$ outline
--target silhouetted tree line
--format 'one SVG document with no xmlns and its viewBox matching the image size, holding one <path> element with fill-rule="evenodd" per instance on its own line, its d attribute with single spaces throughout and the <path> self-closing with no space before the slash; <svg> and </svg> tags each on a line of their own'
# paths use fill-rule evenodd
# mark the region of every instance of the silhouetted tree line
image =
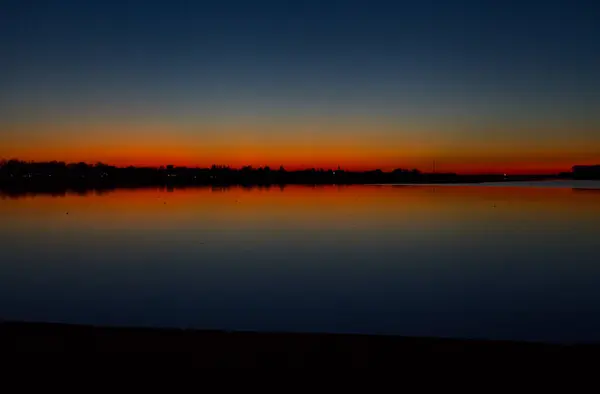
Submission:
<svg viewBox="0 0 600 394">
<path fill-rule="evenodd" d="M 288 171 L 282 166 L 278 168 L 245 166 L 239 169 L 226 166 L 214 165 L 209 168 L 193 168 L 168 165 L 157 168 L 149 167 L 118 167 L 99 162 L 94 164 L 82 163 L 68 163 L 56 161 L 44 162 L 30 162 L 13 159 L 0 161 L 0 186 L 3 190 L 52 192 L 63 193 L 65 189 L 83 191 L 90 189 L 98 190 L 127 187 L 160 186 L 231 185 L 269 185 L 306 184 L 310 185 L 329 184 L 405 183 L 456 182 L 482 182 L 512 180 L 519 180 L 519 177 L 506 177 L 502 175 L 491 175 L 469 176 L 452 173 L 423 173 L 416 169 L 398 169 L 388 172 L 378 170 L 359 172 L 340 169 L 311 169 Z M 535 179 L 531 175 L 523 179 Z"/>
<path fill-rule="evenodd" d="M 282 167 L 277 168 L 245 166 L 239 169 L 215 165 L 209 168 L 200 168 L 178 167 L 172 165 L 162 166 L 158 168 L 144 167 L 117 167 L 101 163 L 92 164 L 82 163 L 68 163 L 55 161 L 47 162 L 28 162 L 17 160 L 2 160 L 0 164 L 0 180 L 3 184 L 29 182 L 57 184 L 63 182 L 78 184 L 98 183 L 103 184 L 115 183 L 120 185 L 171 184 L 281 184 L 291 183 L 326 184 L 370 183 L 398 182 L 424 180 L 430 176 L 417 170 L 399 169 L 389 172 L 379 170 L 360 172 L 353 172 L 340 169 L 312 169 L 289 171 Z M 435 174 L 436 178 L 452 177 L 456 174 Z"/>
</svg>

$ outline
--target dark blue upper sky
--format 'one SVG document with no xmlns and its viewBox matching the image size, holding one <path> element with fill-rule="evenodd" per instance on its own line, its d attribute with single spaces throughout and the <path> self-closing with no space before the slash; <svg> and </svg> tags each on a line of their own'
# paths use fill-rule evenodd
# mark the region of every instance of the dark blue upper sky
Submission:
<svg viewBox="0 0 600 394">
<path fill-rule="evenodd" d="M 599 88 L 600 50 L 599 6 L 592 1 L 345 1 L 114 1 L 18 1 L 2 1 L 0 25 L 2 62 L 0 68 L 4 96 L 31 88 L 45 94 L 59 88 L 67 101 L 72 93 L 76 102 L 81 90 L 96 89 L 100 97 L 121 91 L 121 95 L 173 94 L 177 104 L 193 100 L 224 99 L 236 93 L 244 97 L 259 89 L 269 96 L 300 101 L 316 92 L 328 102 L 355 93 L 361 96 L 376 95 L 386 100 L 407 94 L 415 94 L 414 100 L 427 100 L 427 93 L 443 95 L 445 90 L 460 87 L 459 100 L 469 100 L 470 93 L 500 98 L 535 92 L 537 99 L 549 96 L 575 94 L 579 105 Z"/>
<path fill-rule="evenodd" d="M 582 133 L 591 138 L 599 123 L 596 111 L 600 103 L 600 6 L 594 1 L 510 1 L 463 0 L 455 1 L 353 1 L 240 1 L 124 0 L 88 1 L 1 0 L 0 5 L 0 119 L 5 122 L 56 121 L 73 116 L 93 120 L 100 117 L 193 121 L 204 116 L 310 116 L 403 119 L 410 124 L 469 118 L 476 125 L 496 125 L 514 121 L 544 124 L 578 124 Z"/>
</svg>

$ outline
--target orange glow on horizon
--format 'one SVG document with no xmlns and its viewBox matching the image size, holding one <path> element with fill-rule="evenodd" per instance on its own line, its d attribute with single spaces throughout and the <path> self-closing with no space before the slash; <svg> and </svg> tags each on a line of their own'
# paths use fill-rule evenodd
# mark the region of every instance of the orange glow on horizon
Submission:
<svg viewBox="0 0 600 394">
<path fill-rule="evenodd" d="M 431 172 L 436 161 L 436 172 L 452 172 L 462 174 L 506 173 L 513 174 L 554 174 L 569 170 L 576 164 L 588 165 L 600 163 L 600 141 L 574 138 L 563 140 L 549 138 L 536 141 L 526 138 L 522 140 L 472 139 L 462 136 L 442 138 L 426 130 L 416 129 L 407 130 L 395 125 L 357 122 L 289 124 L 268 123 L 191 126 L 140 123 L 127 125 L 82 124 L 62 125 L 8 125 L 2 128 L 6 137 L 0 139 L 0 159 L 15 158 L 30 161 L 101 162 L 122 167 L 131 165 L 157 167 L 169 165 L 193 167 L 209 167 L 214 164 L 238 168 L 245 166 L 278 168 L 282 166 L 289 170 L 314 168 L 335 169 L 339 166 L 348 171 L 362 171 L 380 169 L 387 172 L 399 168 Z M 277 133 L 278 127 L 287 133 Z"/>
<path fill-rule="evenodd" d="M 134 155 L 130 157 L 105 155 L 100 154 L 78 155 L 74 154 L 56 155 L 29 154 L 0 156 L 3 159 L 16 159 L 28 161 L 61 161 L 69 163 L 84 162 L 90 164 L 100 162 L 119 167 L 133 166 L 140 167 L 157 167 L 171 165 L 180 167 L 207 168 L 213 165 L 221 165 L 233 168 L 240 168 L 244 166 L 251 166 L 255 168 L 268 166 L 272 169 L 277 169 L 281 166 L 290 171 L 309 169 L 314 168 L 327 170 L 341 168 L 348 171 L 368 171 L 378 169 L 387 172 L 400 168 L 412 170 L 417 169 L 424 173 L 433 172 L 433 160 L 415 159 L 402 161 L 379 160 L 375 157 L 369 160 L 363 157 L 343 156 L 325 158 L 321 157 L 295 157 L 291 155 L 287 157 L 261 159 L 259 155 L 240 154 L 239 156 L 208 159 L 195 158 L 191 155 L 179 154 L 168 155 L 162 154 L 156 156 L 149 154 Z M 597 165 L 600 160 L 562 160 L 554 162 L 520 162 L 476 163 L 452 161 L 435 160 L 436 172 L 441 173 L 476 174 L 554 174 L 570 171 L 573 165 Z"/>
</svg>

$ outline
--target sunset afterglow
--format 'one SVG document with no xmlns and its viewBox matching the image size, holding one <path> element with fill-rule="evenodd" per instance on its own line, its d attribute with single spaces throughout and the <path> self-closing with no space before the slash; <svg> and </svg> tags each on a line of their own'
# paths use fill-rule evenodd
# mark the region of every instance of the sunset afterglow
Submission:
<svg viewBox="0 0 600 394">
<path fill-rule="evenodd" d="M 599 33 L 594 6 L 549 6 L 541 10 L 532 2 L 520 2 L 507 13 L 492 11 L 478 3 L 428 5 L 414 2 L 313 2 L 285 6 L 282 2 L 152 2 L 131 0 L 123 2 L 10 2 L 0 11 L 0 35 L 11 38 L 0 43 L 0 70 L 0 159 L 103 162 L 119 166 L 175 166 L 208 167 L 212 164 L 296 169 L 313 168 L 360 170 L 407 168 L 431 171 L 434 160 L 439 171 L 463 173 L 555 173 L 568 170 L 575 164 L 600 163 L 599 59 L 595 38 Z"/>
</svg>

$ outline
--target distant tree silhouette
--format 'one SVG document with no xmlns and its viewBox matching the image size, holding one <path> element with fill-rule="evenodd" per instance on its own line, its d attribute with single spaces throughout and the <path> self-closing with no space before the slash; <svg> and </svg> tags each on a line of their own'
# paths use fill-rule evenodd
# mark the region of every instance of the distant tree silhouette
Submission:
<svg viewBox="0 0 600 394">
<path fill-rule="evenodd" d="M 453 173 L 423 173 L 416 169 L 397 168 L 389 172 L 378 169 L 363 172 L 342 170 L 339 165 L 337 170 L 318 168 L 312 168 L 288 171 L 282 164 L 276 172 L 268 166 L 254 168 L 250 164 L 237 169 L 224 165 L 213 165 L 207 168 L 199 168 L 177 167 L 171 164 L 154 168 L 129 166 L 124 168 L 114 166 L 101 162 L 90 165 L 84 162 L 70 163 L 56 161 L 42 162 L 28 162 L 16 159 L 0 159 L 0 189 L 5 190 L 44 190 L 60 194 L 65 190 L 108 189 L 118 187 L 159 186 L 172 188 L 190 185 L 210 185 L 222 187 L 235 184 L 251 186 L 255 185 L 260 186 L 294 184 L 345 184 L 378 183 L 463 182 L 502 181 L 507 180 L 501 175 L 459 176 Z M 597 176 L 599 169 L 577 166 L 573 170 L 577 177 Z"/>
</svg>

